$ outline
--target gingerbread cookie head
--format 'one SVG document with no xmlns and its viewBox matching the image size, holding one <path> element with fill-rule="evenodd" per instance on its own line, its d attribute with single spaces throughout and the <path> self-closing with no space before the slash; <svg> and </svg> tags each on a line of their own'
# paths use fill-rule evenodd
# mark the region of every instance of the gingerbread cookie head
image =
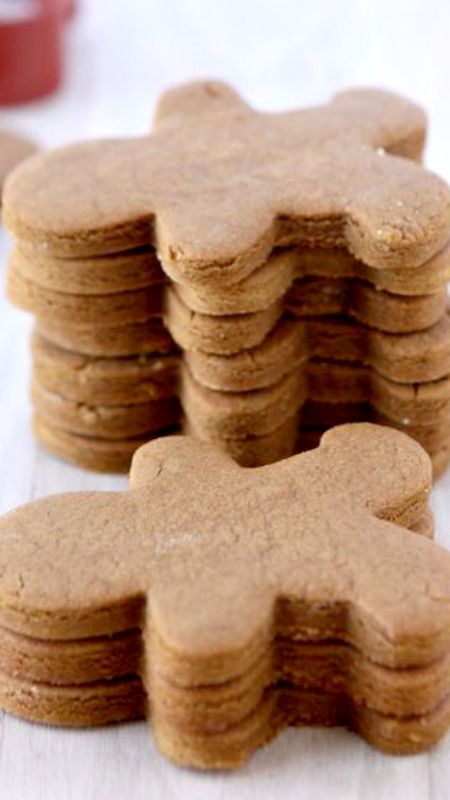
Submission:
<svg viewBox="0 0 450 800">
<path fill-rule="evenodd" d="M 450 234 L 450 196 L 444 183 L 409 158 L 419 156 L 424 136 L 424 116 L 415 106 L 387 92 L 360 90 L 341 94 L 327 105 L 275 115 L 255 112 L 230 88 L 217 82 L 188 84 L 163 96 L 157 111 L 154 134 L 137 139 L 101 141 L 72 146 L 34 159 L 13 174 L 5 192 L 5 218 L 9 229 L 22 240 L 57 256 L 102 254 L 153 242 L 167 273 L 178 281 L 216 285 L 240 280 L 263 262 L 274 245 L 298 244 L 345 246 L 366 264 L 375 267 L 418 266 L 443 247 Z"/>
<path fill-rule="evenodd" d="M 279 642 L 341 642 L 377 672 L 379 678 L 400 669 L 408 683 L 431 663 L 446 658 L 450 642 L 450 555 L 426 538 L 407 530 L 424 516 L 431 477 L 429 459 L 412 439 L 391 429 L 364 424 L 343 426 L 326 433 L 318 449 L 266 467 L 246 471 L 210 447 L 185 437 L 162 438 L 139 449 L 133 461 L 129 493 L 68 494 L 42 500 L 6 515 L 0 522 L 0 622 L 11 631 L 53 641 L 56 648 L 66 639 L 92 642 L 93 636 L 110 648 L 120 632 L 141 630 L 142 653 L 136 670 L 149 694 L 154 732 L 163 750 L 180 762 L 200 766 L 228 766 L 242 760 L 277 729 L 295 719 L 284 708 L 277 676 L 287 671 L 282 657 L 273 668 Z M 354 726 L 374 742 L 384 724 L 376 710 L 361 710 L 351 685 L 347 690 Z M 449 721 L 420 719 L 416 750 L 441 734 Z M 407 703 L 403 732 L 413 712 Z"/>
</svg>

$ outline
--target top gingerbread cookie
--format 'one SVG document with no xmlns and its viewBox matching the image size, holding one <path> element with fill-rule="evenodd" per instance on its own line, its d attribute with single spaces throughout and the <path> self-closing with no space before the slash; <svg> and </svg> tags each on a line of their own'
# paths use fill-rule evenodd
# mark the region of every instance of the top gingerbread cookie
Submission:
<svg viewBox="0 0 450 800">
<path fill-rule="evenodd" d="M 339 94 L 327 105 L 287 113 L 267 114 L 253 111 L 230 87 L 217 82 L 192 83 L 166 93 L 158 105 L 154 134 L 141 138 L 88 142 L 38 156 L 17 169 L 7 183 L 4 198 L 4 218 L 9 229 L 22 240 L 57 256 L 84 256 L 119 251 L 147 243 L 156 244 L 165 271 L 176 280 L 214 285 L 239 281 L 261 264 L 275 245 L 297 244 L 346 247 L 359 259 L 372 267 L 413 267 L 423 263 L 443 246 L 450 236 L 450 195 L 445 183 L 413 161 L 419 157 L 424 142 L 425 120 L 419 108 L 391 93 L 373 90 L 356 90 Z"/>
</svg>

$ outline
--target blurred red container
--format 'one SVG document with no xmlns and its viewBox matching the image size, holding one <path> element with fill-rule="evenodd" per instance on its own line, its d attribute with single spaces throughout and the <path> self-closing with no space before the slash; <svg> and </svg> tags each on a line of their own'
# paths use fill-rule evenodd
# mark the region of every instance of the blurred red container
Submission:
<svg viewBox="0 0 450 800">
<path fill-rule="evenodd" d="M 18 0 L 0 0 L 0 105 L 6 105 L 23 103 L 51 93 L 59 86 L 62 74 L 63 46 L 63 31 L 65 20 L 74 12 L 74 0 Z"/>
</svg>

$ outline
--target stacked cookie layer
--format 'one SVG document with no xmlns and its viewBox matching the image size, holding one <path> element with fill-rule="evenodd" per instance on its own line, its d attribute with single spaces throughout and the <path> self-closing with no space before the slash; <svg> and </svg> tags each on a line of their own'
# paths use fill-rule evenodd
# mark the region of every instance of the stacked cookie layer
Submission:
<svg viewBox="0 0 450 800">
<path fill-rule="evenodd" d="M 22 507 L 0 519 L 0 708 L 31 720 L 62 725 L 91 725 L 149 716 L 159 748 L 176 763 L 203 768 L 234 768 L 287 725 L 345 725 L 390 754 L 420 752 L 438 741 L 450 725 L 450 554 L 433 542 L 427 503 L 431 484 L 430 460 L 414 440 L 386 427 L 365 424 L 340 426 L 325 434 L 318 449 L 257 470 L 244 470 L 214 448 L 187 437 L 165 437 L 141 447 L 133 459 L 129 493 L 84 492 L 53 496 Z"/>
<path fill-rule="evenodd" d="M 342 249 L 287 248 L 271 255 L 266 263 L 240 283 L 212 291 L 181 284 L 168 284 L 151 248 L 92 259 L 58 259 L 15 250 L 9 266 L 8 292 L 14 302 L 38 316 L 32 347 L 34 367 L 32 391 L 37 435 L 52 449 L 84 466 L 106 470 L 125 470 L 135 449 L 150 437 L 180 424 L 178 374 L 181 370 L 181 397 L 188 431 L 229 451 L 240 463 L 251 466 L 273 461 L 315 444 L 324 429 L 340 422 L 370 419 L 398 427 L 416 437 L 432 455 L 438 470 L 447 462 L 450 410 L 450 321 L 446 309 L 445 279 L 450 273 L 450 251 L 447 247 L 420 269 L 402 270 L 400 274 L 366 268 Z M 172 336 L 184 354 L 177 353 Z"/>
<path fill-rule="evenodd" d="M 231 88 L 219 83 L 196 83 L 168 92 L 161 99 L 152 136 L 80 144 L 34 158 L 17 170 L 7 184 L 4 200 L 4 220 L 17 241 L 9 273 L 9 293 L 14 302 L 36 315 L 34 398 L 37 434 L 51 449 L 83 464 L 103 469 L 125 468 L 134 449 L 147 438 L 180 422 L 179 397 L 187 431 L 224 449 L 244 465 L 272 462 L 314 443 L 322 430 L 340 421 L 370 419 L 401 428 L 425 445 L 439 472 L 449 457 L 450 322 L 446 311 L 446 285 L 450 272 L 450 193 L 444 182 L 418 165 L 425 137 L 425 116 L 416 106 L 390 93 L 367 90 L 344 92 L 325 106 L 281 114 L 253 112 Z M 175 362 L 152 357 L 169 352 L 174 340 L 181 350 L 178 381 L 163 377 L 155 386 L 155 371 L 173 376 Z"/>
<path fill-rule="evenodd" d="M 370 420 L 388 424 L 410 433 L 429 451 L 438 472 L 447 462 L 450 439 L 450 321 L 447 312 L 446 280 L 450 275 L 450 246 L 446 247 L 423 265 L 412 269 L 392 270 L 371 269 L 342 249 L 290 248 L 272 253 L 266 263 L 233 287 L 194 286 L 180 283 L 167 289 L 166 321 L 171 334 L 184 352 L 182 371 L 182 401 L 190 432 L 230 452 L 240 463 L 249 466 L 270 462 L 314 445 L 325 428 L 344 422 Z"/>
<path fill-rule="evenodd" d="M 90 259 L 56 259 L 16 248 L 11 257 L 8 275 L 8 291 L 13 302 L 37 315 L 37 323 L 32 342 L 33 362 L 32 398 L 35 411 L 35 428 L 38 436 L 49 448 L 83 466 L 108 471 L 122 471 L 128 468 L 132 454 L 139 445 L 179 424 L 180 408 L 177 392 L 178 357 L 174 343 L 162 323 L 163 296 L 165 278 L 151 247 Z"/>
</svg>

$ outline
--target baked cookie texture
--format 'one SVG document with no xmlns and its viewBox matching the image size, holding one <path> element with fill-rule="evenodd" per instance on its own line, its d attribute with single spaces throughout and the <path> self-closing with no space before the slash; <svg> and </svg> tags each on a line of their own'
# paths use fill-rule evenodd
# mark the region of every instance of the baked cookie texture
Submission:
<svg viewBox="0 0 450 800">
<path fill-rule="evenodd" d="M 389 754 L 420 752 L 435 743 L 450 725 L 450 554 L 433 542 L 427 503 L 431 482 L 430 458 L 412 438 L 390 428 L 365 423 L 339 426 L 325 433 L 318 448 L 271 465 L 246 470 L 212 446 L 184 436 L 161 438 L 142 447 L 134 455 L 128 493 L 75 493 L 46 498 L 11 512 L 0 520 L 0 703 L 6 710 L 32 720 L 60 725 L 95 725 L 148 715 L 160 750 L 177 763 L 205 769 L 237 767 L 286 725 L 346 725 Z"/>
<path fill-rule="evenodd" d="M 424 114 L 417 106 L 389 92 L 366 90 L 345 91 L 323 106 L 277 114 L 260 113 L 250 108 L 230 86 L 212 81 L 188 84 L 165 93 L 158 106 L 151 136 L 78 144 L 29 159 L 8 179 L 4 195 L 4 219 L 15 240 L 6 284 L 11 301 L 36 316 L 33 387 L 37 437 L 55 452 L 90 468 L 127 470 L 133 450 L 147 438 L 180 427 L 228 452 L 243 465 L 257 466 L 288 456 L 316 441 L 321 432 L 338 421 L 373 420 L 403 429 L 425 445 L 438 474 L 445 466 L 450 445 L 446 422 L 449 413 L 450 335 L 446 287 L 450 272 L 450 193 L 445 183 L 420 165 L 426 127 Z"/>
</svg>

